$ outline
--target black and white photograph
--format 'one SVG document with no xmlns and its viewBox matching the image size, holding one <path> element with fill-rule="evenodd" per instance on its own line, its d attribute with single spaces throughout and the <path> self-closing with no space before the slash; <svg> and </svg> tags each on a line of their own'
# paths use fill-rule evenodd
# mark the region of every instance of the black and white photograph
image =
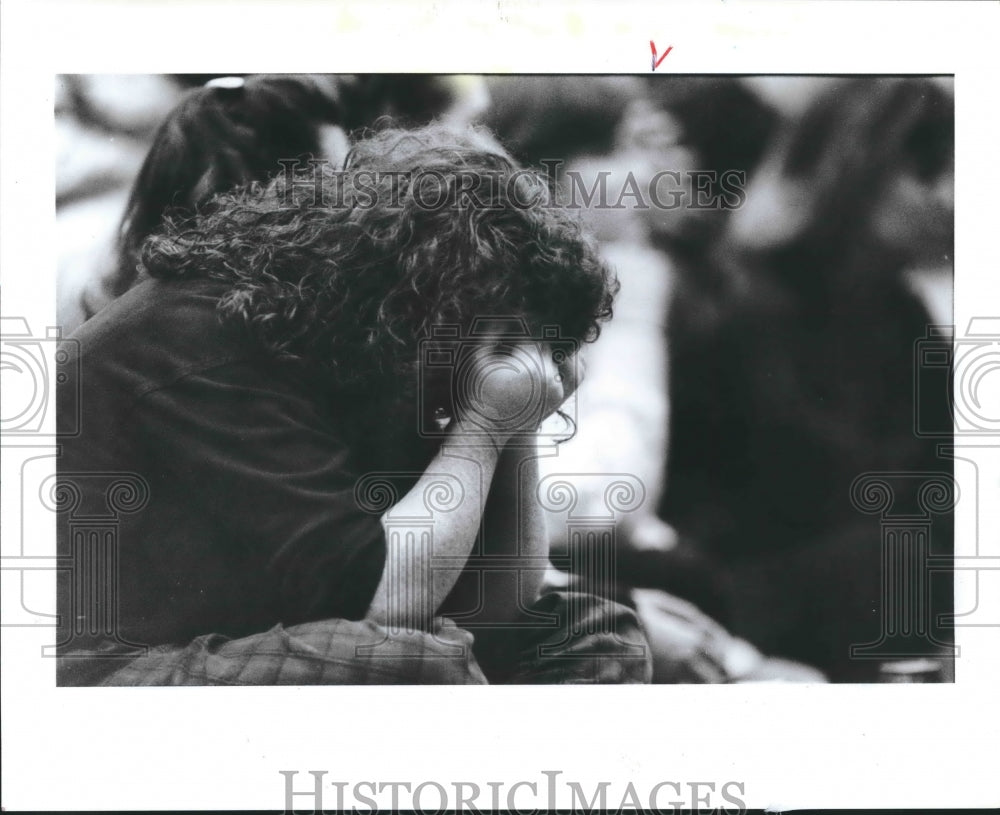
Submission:
<svg viewBox="0 0 1000 815">
<path fill-rule="evenodd" d="M 342 33 L 343 53 L 267 55 L 230 41 L 209 59 L 92 51 L 80 59 L 47 52 L 42 70 L 4 74 L 3 549 L 4 718 L 19 709 L 3 740 L 10 809 L 219 807 L 323 811 L 596 809 L 639 812 L 986 802 L 982 763 L 997 711 L 982 709 L 1000 644 L 1000 552 L 995 551 L 1000 312 L 985 292 L 993 168 L 963 140 L 989 143 L 986 97 L 1000 80 L 996 58 L 950 43 L 941 59 L 912 56 L 900 28 L 877 57 L 849 59 L 827 43 L 812 54 L 788 32 L 809 30 L 801 3 L 787 20 L 767 3 L 735 3 L 730 29 L 693 21 L 678 29 L 566 11 L 565 61 L 541 53 L 558 28 L 501 18 L 503 55 L 470 59 L 483 29 L 453 38 L 421 17 L 406 18 L 428 38 L 406 56 L 402 20 L 374 22 L 353 3 L 325 21 Z M 44 790 L 24 751 L 64 733 L 53 767 L 102 719 L 108 768 L 67 770 L 67 790 Z M 927 7 L 908 22 L 917 44 L 932 36 L 934 3 L 871 3 L 879 20 L 898 19 L 888 7 Z M 941 739 L 967 739 L 975 755 L 933 756 L 918 745 L 933 717 Z M 143 766 L 173 780 L 161 798 L 143 800 Z M 692 32 L 713 30 L 719 59 L 692 55 Z M 605 32 L 629 57 L 586 58 Z M 750 56 L 745 43 L 770 44 L 786 42 L 783 58 Z M 964 29 L 997 18 L 960 2 Z M 192 25 L 191 54 L 209 53 L 209 29 Z M 462 731 L 471 739 L 467 757 L 439 747 Z M 830 760 L 845 754 L 846 787 L 835 791 Z M 890 745 L 912 748 L 920 758 L 875 760 Z M 84 778 L 123 779 L 98 792 L 75 789 Z M 260 7 L 233 28 L 262 33 Z M 60 3 L 59 42 L 77 13 Z M 29 725 L 32 706 L 52 721 Z"/>
<path fill-rule="evenodd" d="M 938 449 L 951 426 L 944 327 L 952 324 L 954 123 L 951 77 L 360 75 L 60 76 L 56 79 L 59 324 L 68 335 L 57 403 L 63 450 L 52 498 L 60 535 L 59 684 L 97 684 L 943 682 L 951 676 L 952 461 Z"/>
</svg>

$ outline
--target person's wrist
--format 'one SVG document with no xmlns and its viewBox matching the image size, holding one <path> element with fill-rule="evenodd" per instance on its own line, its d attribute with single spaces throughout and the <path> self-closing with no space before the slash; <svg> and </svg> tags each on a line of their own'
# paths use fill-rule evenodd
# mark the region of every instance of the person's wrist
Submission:
<svg viewBox="0 0 1000 815">
<path fill-rule="evenodd" d="M 511 437 L 511 432 L 507 429 L 499 427 L 483 419 L 475 421 L 460 416 L 454 424 L 446 442 L 466 448 L 473 447 L 481 447 L 492 450 L 498 457 Z"/>
</svg>

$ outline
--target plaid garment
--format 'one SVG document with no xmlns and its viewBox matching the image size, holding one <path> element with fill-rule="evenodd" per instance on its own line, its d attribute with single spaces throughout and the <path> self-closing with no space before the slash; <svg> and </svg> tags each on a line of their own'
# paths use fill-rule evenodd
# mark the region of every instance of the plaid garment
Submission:
<svg viewBox="0 0 1000 815">
<path fill-rule="evenodd" d="M 215 633 L 199 637 L 186 646 L 158 646 L 122 665 L 109 644 L 105 658 L 95 652 L 63 654 L 59 661 L 60 685 L 139 686 L 184 685 L 489 684 L 472 651 L 473 635 L 446 618 L 436 618 L 431 632 L 391 631 L 370 621 L 327 620 L 288 627 L 278 625 L 265 632 L 235 640 Z M 633 611 L 610 601 L 575 592 L 553 592 L 542 597 L 532 609 L 555 623 L 525 630 L 517 639 L 519 647 L 508 655 L 512 661 L 500 681 L 527 684 L 649 683 L 652 671 L 649 651 Z"/>
<path fill-rule="evenodd" d="M 490 656 L 480 656 L 486 673 L 493 683 L 514 684 L 649 684 L 652 679 L 652 653 L 636 613 L 632 609 L 608 599 L 583 592 L 567 590 L 551 590 L 530 606 L 529 612 L 539 618 L 548 617 L 553 623 L 521 630 L 517 637 L 511 637 L 509 646 Z"/>
</svg>

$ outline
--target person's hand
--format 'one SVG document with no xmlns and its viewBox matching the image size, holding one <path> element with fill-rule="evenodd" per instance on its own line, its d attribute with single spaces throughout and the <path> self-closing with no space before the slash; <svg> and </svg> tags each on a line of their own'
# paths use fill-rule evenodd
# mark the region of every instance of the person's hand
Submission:
<svg viewBox="0 0 1000 815">
<path fill-rule="evenodd" d="M 476 350 L 457 384 L 459 389 L 456 395 L 459 425 L 484 431 L 501 444 L 515 434 L 535 432 L 543 420 L 554 412 L 575 390 L 579 380 L 573 360 L 555 356 L 549 344 L 532 342 L 502 342 Z"/>
</svg>

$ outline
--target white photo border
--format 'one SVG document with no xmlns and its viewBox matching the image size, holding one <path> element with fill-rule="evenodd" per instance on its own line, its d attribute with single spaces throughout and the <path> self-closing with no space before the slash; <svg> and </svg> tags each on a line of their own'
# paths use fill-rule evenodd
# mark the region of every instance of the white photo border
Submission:
<svg viewBox="0 0 1000 815">
<path fill-rule="evenodd" d="M 1000 571 L 957 581 L 956 608 L 976 610 L 987 625 L 956 630 L 961 651 L 954 685 L 519 687 L 383 687 L 55 689 L 53 661 L 39 658 L 51 629 L 3 628 L 3 803 L 4 809 L 280 809 L 285 805 L 283 771 L 327 771 L 330 781 L 540 782 L 546 769 L 590 785 L 602 780 L 648 789 L 660 782 L 742 782 L 748 807 L 973 807 L 999 804 L 993 762 L 998 741 L 996 677 L 1000 675 Z M 998 209 L 989 193 L 1000 188 L 1000 173 L 991 160 L 1000 141 L 1000 118 L 995 115 L 1000 69 L 996 48 L 1000 10 L 995 4 L 962 2 L 578 3 L 438 1 L 430 4 L 341 2 L 97 2 L 5 0 L 0 31 L 2 274 L 4 316 L 24 316 L 33 327 L 55 325 L 53 77 L 59 73 L 370 72 L 488 73 L 647 73 L 650 69 L 648 40 L 673 49 L 659 73 L 954 74 L 956 103 L 956 325 L 959 332 L 975 317 L 1000 315 Z M 25 450 L 3 450 L 3 556 L 18 552 L 19 518 L 43 551 L 53 519 L 29 518 L 34 509 L 15 490 Z M 982 498 L 979 518 L 958 506 L 957 553 L 999 556 L 1000 523 Z M 1000 436 L 965 451 L 988 489 L 1000 482 Z M 955 466 L 962 491 L 968 468 Z"/>
</svg>

